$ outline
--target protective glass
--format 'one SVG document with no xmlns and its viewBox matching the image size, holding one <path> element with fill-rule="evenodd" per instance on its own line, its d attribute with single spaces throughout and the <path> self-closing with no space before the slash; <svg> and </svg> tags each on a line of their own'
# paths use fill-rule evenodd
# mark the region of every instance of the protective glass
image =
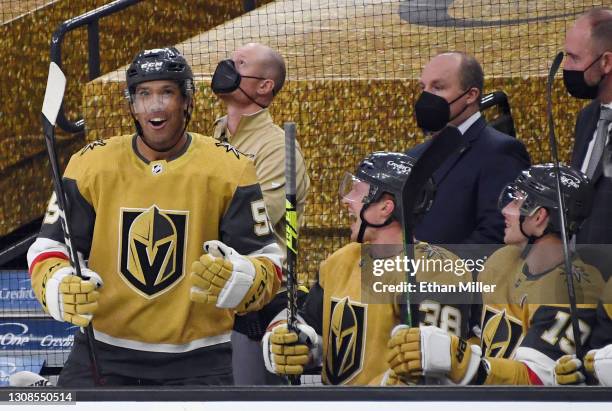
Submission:
<svg viewBox="0 0 612 411">
<path fill-rule="evenodd" d="M 346 172 L 343 177 L 340 184 L 339 189 L 339 194 L 341 198 L 346 201 L 353 202 L 363 202 L 364 198 L 369 194 L 370 188 L 370 184 L 356 177 L 350 173 Z"/>
<path fill-rule="evenodd" d="M 133 107 L 133 110 L 135 114 L 146 113 L 165 112 L 171 105 L 177 105 L 181 103 L 181 93 L 177 86 L 177 88 L 164 88 L 160 90 L 154 90 L 143 88 L 138 88 L 135 93 L 130 93 L 130 101 Z"/>
<path fill-rule="evenodd" d="M 498 207 L 500 211 L 505 209 L 507 213 L 515 215 L 530 216 L 534 214 L 540 207 L 530 198 L 529 194 L 519 188 L 515 185 L 508 185 L 503 190 L 498 200 Z"/>
</svg>

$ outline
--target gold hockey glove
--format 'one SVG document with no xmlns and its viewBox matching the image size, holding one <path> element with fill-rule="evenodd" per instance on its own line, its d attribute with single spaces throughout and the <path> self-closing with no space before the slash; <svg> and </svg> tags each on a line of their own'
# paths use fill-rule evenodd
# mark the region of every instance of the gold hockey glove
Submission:
<svg viewBox="0 0 612 411">
<path fill-rule="evenodd" d="M 574 385 L 583 384 L 585 381 L 585 377 L 581 371 L 582 362 L 574 355 L 564 355 L 556 361 L 554 372 L 555 382 L 558 385 Z"/>
<path fill-rule="evenodd" d="M 481 356 L 480 347 L 470 344 L 466 341 L 454 335 L 450 335 L 437 327 L 427 326 L 416 328 L 410 328 L 405 325 L 398 325 L 392 331 L 388 346 L 391 351 L 388 357 L 389 365 L 398 376 L 411 379 L 422 375 L 426 376 L 447 377 L 453 383 L 462 385 L 469 384 L 477 372 Z"/>
<path fill-rule="evenodd" d="M 207 241 L 204 245 L 205 254 L 197 261 L 192 264 L 191 273 L 188 279 L 191 283 L 190 296 L 192 301 L 202 303 L 213 303 L 219 308 L 233 309 L 240 313 L 260 309 L 266 302 L 266 298 L 274 295 L 280 284 L 280 280 L 277 278 L 273 263 L 265 258 L 255 258 L 242 256 L 232 248 L 219 241 Z"/>
<path fill-rule="evenodd" d="M 288 330 L 286 322 L 276 325 L 263 336 L 262 343 L 264 361 L 266 368 L 269 372 L 281 375 L 299 375 L 303 373 L 306 366 L 310 364 L 316 364 L 320 359 L 321 346 L 320 339 L 313 328 L 306 324 L 302 323 L 297 324 L 297 332 Z"/>
<path fill-rule="evenodd" d="M 86 327 L 92 319 L 94 314 L 98 307 L 99 292 L 96 290 L 103 285 L 102 280 L 98 274 L 93 271 L 83 267 L 81 271 L 83 278 L 76 276 L 74 268 L 70 266 L 62 266 L 52 273 L 44 285 L 45 304 L 50 315 L 55 319 L 59 321 L 65 321 L 81 327 Z"/>
</svg>

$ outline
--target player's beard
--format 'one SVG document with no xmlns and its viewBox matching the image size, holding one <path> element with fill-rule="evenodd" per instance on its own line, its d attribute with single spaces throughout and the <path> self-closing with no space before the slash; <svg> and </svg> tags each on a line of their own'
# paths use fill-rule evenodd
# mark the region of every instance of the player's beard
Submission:
<svg viewBox="0 0 612 411">
<path fill-rule="evenodd" d="M 185 120 L 179 121 L 174 116 L 170 116 L 162 129 L 156 129 L 150 125 L 147 120 L 144 126 L 141 125 L 143 133 L 140 137 L 145 145 L 156 152 L 167 152 L 176 147 L 176 145 L 180 143 L 183 137 L 185 129 Z"/>
</svg>

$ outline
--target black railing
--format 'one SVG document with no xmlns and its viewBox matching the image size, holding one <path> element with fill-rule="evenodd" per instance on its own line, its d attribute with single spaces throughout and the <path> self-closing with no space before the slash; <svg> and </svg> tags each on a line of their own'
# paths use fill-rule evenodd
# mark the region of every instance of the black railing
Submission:
<svg viewBox="0 0 612 411">
<path fill-rule="evenodd" d="M 65 36 L 68 32 L 83 26 L 87 26 L 88 32 L 88 69 L 89 81 L 97 78 L 100 74 L 99 24 L 100 19 L 129 7 L 140 2 L 142 0 L 116 0 L 110 3 L 76 17 L 72 18 L 61 23 L 52 36 L 50 52 L 50 59 L 62 68 L 62 43 Z M 73 122 L 67 118 L 63 105 L 57 117 L 57 125 L 63 130 L 67 132 L 74 133 L 82 132 L 85 126 L 83 118 Z"/>
</svg>

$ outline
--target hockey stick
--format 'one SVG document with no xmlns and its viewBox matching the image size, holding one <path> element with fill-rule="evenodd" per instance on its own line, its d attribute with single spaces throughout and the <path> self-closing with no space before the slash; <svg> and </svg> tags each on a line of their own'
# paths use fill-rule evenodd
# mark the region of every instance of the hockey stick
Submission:
<svg viewBox="0 0 612 411">
<path fill-rule="evenodd" d="M 288 329 L 297 333 L 296 323 L 297 309 L 297 279 L 296 266 L 298 246 L 298 222 L 296 204 L 297 206 L 296 185 L 296 125 L 292 122 L 287 122 L 284 124 L 285 138 L 285 170 L 286 204 L 285 222 L 286 236 L 286 253 L 285 276 L 287 280 L 288 310 Z M 300 376 L 290 376 L 289 378 L 291 385 L 300 385 Z"/>
<path fill-rule="evenodd" d="M 52 172 L 52 177 L 58 204 L 60 219 L 65 241 L 69 254 L 70 262 L 75 271 L 76 275 L 82 278 L 81 268 L 76 247 L 72 239 L 71 221 L 68 214 L 67 201 L 62 183 L 62 178 L 59 168 L 56 149 L 55 128 L 56 119 L 62 104 L 66 83 L 66 78 L 64 74 L 56 63 L 51 62 L 50 65 L 47 85 L 43 103 L 41 119 L 42 119 L 43 130 Z M 92 373 L 96 385 L 102 385 L 94 344 L 93 329 L 91 323 L 86 329 L 86 337 L 88 344 Z"/>
<path fill-rule="evenodd" d="M 556 186 L 557 198 L 559 205 L 560 222 L 565 268 L 567 280 L 567 287 L 570 306 L 571 321 L 577 358 L 582 358 L 584 353 L 580 336 L 579 322 L 576 304 L 576 298 L 573 277 L 573 272 L 570 257 L 568 237 L 567 234 L 566 209 L 561 189 L 561 179 L 559 166 L 558 151 L 554 127 L 554 123 L 552 111 L 552 88 L 555 75 L 561 64 L 563 57 L 563 52 L 559 52 L 554 59 L 550 69 L 547 81 L 547 117 L 549 132 L 549 138 L 550 148 L 556 179 Z"/>
<path fill-rule="evenodd" d="M 419 198 L 419 194 L 438 167 L 462 146 L 462 135 L 456 127 L 448 126 L 433 137 L 429 145 L 416 161 L 408 177 L 402 187 L 402 193 L 401 204 L 402 208 L 405 255 L 410 260 L 414 260 L 414 246 L 413 233 L 415 224 L 413 211 Z M 418 326 L 418 318 L 414 318 L 411 314 L 409 293 L 406 293 L 404 301 L 407 310 L 402 310 L 402 321 L 406 324 L 412 326 Z M 413 282 L 412 264 L 407 264 L 408 268 L 406 275 L 409 283 Z"/>
</svg>

